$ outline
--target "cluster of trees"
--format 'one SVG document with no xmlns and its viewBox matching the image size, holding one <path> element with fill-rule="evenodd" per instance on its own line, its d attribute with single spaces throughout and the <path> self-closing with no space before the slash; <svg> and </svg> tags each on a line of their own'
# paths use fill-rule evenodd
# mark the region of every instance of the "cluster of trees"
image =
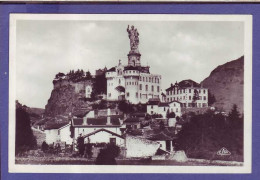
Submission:
<svg viewBox="0 0 260 180">
<path fill-rule="evenodd" d="M 33 149 L 37 146 L 36 138 L 35 138 L 31 129 L 31 127 L 30 116 L 22 106 L 16 108 L 16 118 L 15 145 L 15 154 L 17 155 L 23 153 L 28 150 Z"/>
<path fill-rule="evenodd" d="M 124 113 L 128 113 L 126 114 L 137 112 L 146 112 L 146 104 L 140 104 L 142 103 L 136 104 L 132 104 L 126 101 L 120 101 L 118 105 L 118 109 Z"/>
<path fill-rule="evenodd" d="M 189 157 L 200 158 L 206 158 L 208 159 L 217 158 L 215 153 L 223 147 L 227 148 L 233 155 L 243 157 L 243 115 L 239 115 L 236 104 L 231 111 L 227 117 L 221 114 L 215 114 L 211 110 L 203 114 L 196 115 L 192 115 L 189 122 L 183 125 L 182 130 L 178 133 L 178 138 L 175 142 L 175 146 L 177 150 L 184 150 Z"/>
<path fill-rule="evenodd" d="M 67 76 L 68 80 L 72 81 L 73 82 L 77 82 L 85 80 L 91 80 L 92 78 L 92 76 L 90 72 L 89 71 L 85 72 L 81 69 L 81 70 L 78 69 L 77 71 L 71 70 L 70 71 L 70 72 L 65 75 L 64 73 L 59 72 L 59 73 L 55 75 L 55 79 L 57 80 L 61 80 L 61 78 L 64 78 L 62 77 Z"/>
</svg>

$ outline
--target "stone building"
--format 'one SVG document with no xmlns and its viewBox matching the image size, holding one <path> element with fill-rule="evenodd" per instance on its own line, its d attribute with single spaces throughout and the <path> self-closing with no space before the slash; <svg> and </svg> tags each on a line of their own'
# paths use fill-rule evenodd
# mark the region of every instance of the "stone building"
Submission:
<svg viewBox="0 0 260 180">
<path fill-rule="evenodd" d="M 127 31 L 129 36 L 130 42 L 130 46 L 131 48 L 128 55 L 128 65 L 123 65 L 120 59 L 118 65 L 106 71 L 107 85 L 107 100 L 111 101 L 115 101 L 124 99 L 134 104 L 141 103 L 146 103 L 151 98 L 160 98 L 161 90 L 161 75 L 151 74 L 149 70 L 150 66 L 141 66 L 141 55 L 138 48 L 139 42 L 139 34 L 137 30 L 133 25 L 130 29 L 128 26 Z"/>
<path fill-rule="evenodd" d="M 195 107 L 201 108 L 204 107 L 208 107 L 208 89 L 206 88 L 204 88 L 199 84 L 194 81 L 190 80 L 184 80 L 178 83 L 177 82 L 173 85 L 172 83 L 170 87 L 166 89 L 166 100 L 167 102 L 178 101 L 180 102 L 182 107 L 186 108 Z"/>
</svg>

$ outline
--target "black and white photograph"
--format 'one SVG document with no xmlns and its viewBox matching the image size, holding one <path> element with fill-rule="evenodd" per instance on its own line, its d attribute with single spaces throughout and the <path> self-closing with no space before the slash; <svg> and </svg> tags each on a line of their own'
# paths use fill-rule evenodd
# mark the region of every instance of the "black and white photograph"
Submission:
<svg viewBox="0 0 260 180">
<path fill-rule="evenodd" d="M 251 172 L 252 116 L 252 17 L 248 15 L 165 15 L 76 14 L 10 14 L 10 51 L 9 126 L 9 172 L 27 172 L 120 173 L 142 172 L 143 173 L 244 173 Z"/>
</svg>

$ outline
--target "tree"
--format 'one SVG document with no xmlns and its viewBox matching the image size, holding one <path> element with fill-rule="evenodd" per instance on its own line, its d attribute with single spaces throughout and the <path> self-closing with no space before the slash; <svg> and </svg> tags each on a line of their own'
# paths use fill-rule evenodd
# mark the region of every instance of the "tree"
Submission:
<svg viewBox="0 0 260 180">
<path fill-rule="evenodd" d="M 37 143 L 36 142 L 36 138 L 35 138 L 31 129 L 30 122 L 30 118 L 28 113 L 21 107 L 16 109 L 16 129 L 15 149 L 15 153 L 17 154 L 22 153 L 25 151 L 33 148 L 36 147 Z"/>
<path fill-rule="evenodd" d="M 226 123 L 225 119 L 226 117 L 221 114 L 215 114 L 210 111 L 203 114 L 196 115 L 190 116 L 190 121 L 184 124 L 181 131 L 178 134 L 178 138 L 175 143 L 176 150 L 184 150 L 189 157 L 198 158 L 203 158 L 210 159 L 215 155 L 217 151 L 223 147 L 227 148 L 232 154 L 243 155 L 243 131 L 239 129 L 232 127 Z"/>
<path fill-rule="evenodd" d="M 215 98 L 214 94 L 212 94 L 209 90 L 208 93 L 208 105 L 210 106 L 216 102 L 216 98 Z"/>
<path fill-rule="evenodd" d="M 92 158 L 93 153 L 92 152 L 92 144 L 91 143 L 87 143 L 85 146 L 85 151 L 86 149 L 85 156 L 88 158 Z"/>
<path fill-rule="evenodd" d="M 83 156 L 84 154 L 85 147 L 84 142 L 84 138 L 80 135 L 77 139 L 77 148 L 79 152 L 79 155 Z"/>
<path fill-rule="evenodd" d="M 234 104 L 231 110 L 231 112 L 229 112 L 228 119 L 229 122 L 232 127 L 237 128 L 242 128 L 243 126 L 243 117 L 240 117 L 240 114 L 238 110 L 237 111 L 237 106 L 238 105 Z"/>
<path fill-rule="evenodd" d="M 41 147 L 41 149 L 43 152 L 47 152 L 49 148 L 49 146 L 44 140 Z"/>
<path fill-rule="evenodd" d="M 161 121 L 159 122 L 160 128 L 161 130 L 165 129 L 165 125 L 163 121 Z"/>
<path fill-rule="evenodd" d="M 92 76 L 90 72 L 88 70 L 86 73 L 86 78 L 87 80 L 91 80 L 92 78 Z"/>
<path fill-rule="evenodd" d="M 174 112 L 170 112 L 170 114 L 168 110 L 166 117 L 167 115 L 167 118 L 175 118 L 176 116 Z"/>
</svg>

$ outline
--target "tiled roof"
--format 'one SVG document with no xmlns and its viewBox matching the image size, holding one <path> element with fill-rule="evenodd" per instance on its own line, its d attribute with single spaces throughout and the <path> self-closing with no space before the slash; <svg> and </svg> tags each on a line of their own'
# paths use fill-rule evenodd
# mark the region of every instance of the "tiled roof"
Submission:
<svg viewBox="0 0 260 180">
<path fill-rule="evenodd" d="M 162 129 L 164 130 L 159 129 L 147 131 L 145 137 L 150 140 L 156 140 L 160 141 L 167 140 L 172 140 L 177 138 L 177 135 L 175 133 L 175 128 L 167 127 L 169 128 Z"/>
<path fill-rule="evenodd" d="M 123 122 L 129 123 L 140 122 L 140 119 L 138 118 L 128 118 Z"/>
<path fill-rule="evenodd" d="M 109 72 L 115 72 L 115 67 L 113 67 L 108 70 L 106 71 Z"/>
<path fill-rule="evenodd" d="M 99 129 L 83 136 L 85 138 L 95 134 L 103 131 L 111 134 L 114 136 L 121 137 L 119 138 L 126 139 L 124 137 L 120 135 L 106 129 Z"/>
<path fill-rule="evenodd" d="M 146 113 L 138 112 L 140 113 L 136 112 L 138 113 L 133 113 L 129 115 L 132 117 L 145 117 L 146 115 Z"/>
<path fill-rule="evenodd" d="M 157 105 L 160 107 L 168 107 L 170 105 L 167 103 L 162 103 L 162 102 Z"/>
<path fill-rule="evenodd" d="M 45 130 L 58 129 L 68 124 L 69 123 L 54 123 L 50 124 L 47 124 L 45 128 L 44 127 Z"/>
<path fill-rule="evenodd" d="M 74 118 L 73 121 L 74 126 L 106 126 L 107 124 L 107 117 L 105 116 L 101 117 L 95 118 L 87 118 L 87 124 L 83 124 L 83 118 Z M 112 126 L 119 126 L 120 124 L 119 118 L 120 119 L 122 119 L 123 116 L 121 115 L 113 115 L 111 116 L 110 117 L 110 122 Z"/>
</svg>

